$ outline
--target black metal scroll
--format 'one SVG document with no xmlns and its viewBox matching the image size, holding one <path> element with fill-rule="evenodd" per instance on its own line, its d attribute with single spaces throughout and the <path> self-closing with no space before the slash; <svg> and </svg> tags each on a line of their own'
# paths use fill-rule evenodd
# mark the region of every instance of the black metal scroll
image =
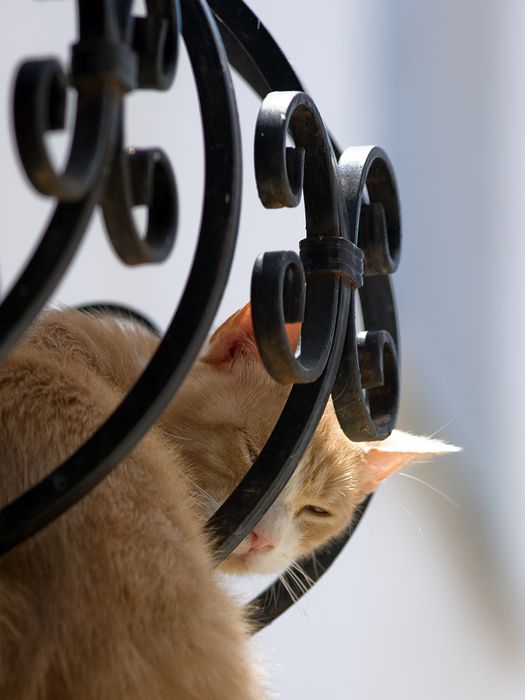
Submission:
<svg viewBox="0 0 525 700">
<path fill-rule="evenodd" d="M 255 135 L 255 164 L 259 193 L 264 206 L 296 206 L 298 186 L 303 183 L 308 237 L 300 245 L 301 264 L 289 253 L 264 254 L 256 263 L 252 279 L 252 310 L 257 341 L 268 371 L 278 380 L 304 381 L 317 377 L 312 383 L 296 384 L 270 437 L 245 478 L 208 524 L 214 533 L 220 559 L 228 555 L 257 523 L 285 486 L 308 445 L 332 391 L 338 417 L 345 433 L 353 440 L 385 439 L 394 427 L 398 406 L 398 339 L 393 296 L 388 275 L 396 268 L 400 254 L 400 210 L 393 171 L 385 153 L 377 147 L 349 149 L 342 154 L 332 138 L 327 134 L 312 101 L 306 97 L 300 81 L 266 29 L 244 3 L 210 0 L 231 63 L 263 99 Z M 266 625 L 294 603 L 278 579 L 249 606 L 250 615 L 259 627 Z M 369 502 L 368 498 L 351 525 L 329 551 L 300 563 L 314 582 L 326 571 L 355 529 Z M 284 333 L 284 321 L 295 322 L 304 304 L 300 357 L 292 358 Z M 359 288 L 361 308 L 366 331 L 357 337 L 355 327 L 355 288 Z M 295 141 L 296 151 L 285 149 L 284 133 L 288 125 Z M 304 594 L 304 588 L 291 578 L 287 580 L 296 600 Z M 316 173 L 324 174 L 320 197 L 316 192 Z M 305 300 L 300 293 L 302 275 L 306 281 Z M 309 328 L 326 329 L 328 317 L 328 332 L 314 334 Z M 265 158 L 273 165 L 269 174 Z M 367 189 L 369 202 L 362 202 Z"/>
<path fill-rule="evenodd" d="M 206 169 L 205 194 L 200 233 L 192 269 L 176 313 L 155 355 L 121 405 L 83 446 L 45 479 L 0 511 L 0 552 L 5 552 L 41 528 L 83 496 L 125 457 L 165 408 L 191 366 L 207 335 L 227 280 L 237 232 L 240 200 L 240 151 L 237 112 L 226 57 L 213 20 L 205 3 L 183 0 L 184 36 L 194 71 L 204 128 Z M 70 220 L 63 216 L 54 230 L 58 236 L 49 241 L 49 228 L 39 248 L 13 290 L 0 307 L 0 323 L 6 352 L 25 329 L 52 291 L 74 251 L 70 242 Z M 130 37 L 133 23 L 129 13 L 130 3 L 97 2 L 79 1 L 80 26 L 88 22 L 90 37 L 102 33 L 102 20 L 117 23 L 117 10 L 121 37 Z M 106 183 L 105 168 L 101 166 L 96 188 L 83 203 L 63 203 L 60 199 L 56 211 L 83 206 L 84 215 L 76 230 L 79 241 L 95 204 L 102 198 Z M 118 135 L 121 106 L 117 103 L 110 106 L 114 134 L 103 160 L 103 166 L 115 160 L 114 151 L 119 145 Z M 168 19 L 158 15 L 166 3 L 152 1 L 148 6 L 149 18 L 161 25 L 176 16 L 176 2 L 168 3 L 173 9 Z M 112 236 L 122 237 L 124 247 L 133 238 L 133 231 L 125 228 L 112 231 Z M 5 338 L 3 329 L 8 329 L 4 317 L 13 318 L 13 331 Z M 127 206 L 137 201 L 123 182 L 120 188 L 129 194 Z M 112 217 L 106 215 L 106 223 L 111 229 Z M 89 164 L 92 153 L 85 152 L 84 157 Z M 96 72 L 94 82 L 97 86 L 101 79 Z M 113 75 L 109 73 L 107 80 L 113 85 Z M 211 72 L 215 77 L 213 81 L 206 79 Z M 62 255 L 65 263 L 57 267 Z M 42 246 L 46 246 L 45 255 L 40 253 Z M 100 100 L 95 90 L 93 100 Z"/>
<path fill-rule="evenodd" d="M 257 259 L 252 276 L 252 309 L 256 339 L 267 370 L 278 381 L 295 384 L 275 428 L 249 472 L 206 526 L 214 533 L 217 563 L 226 557 L 252 529 L 282 491 L 306 449 L 331 394 L 342 429 L 353 440 L 383 439 L 390 433 L 396 418 L 398 397 L 397 328 L 389 275 L 397 266 L 400 242 L 399 206 L 392 169 L 385 153 L 377 147 L 339 151 L 315 107 L 277 45 L 255 15 L 238 0 L 146 0 L 147 17 L 131 17 L 131 0 L 78 0 L 79 40 L 73 47 L 69 74 L 55 60 L 26 61 L 17 72 L 14 109 L 15 131 L 22 162 L 33 187 L 57 200 L 56 209 L 30 262 L 0 306 L 0 360 L 8 354 L 55 288 L 76 251 L 96 204 L 100 204 L 113 249 L 126 264 L 157 263 L 171 254 L 177 223 L 176 182 L 168 159 L 159 147 L 146 150 L 123 149 L 123 95 L 134 89 L 168 90 L 175 75 L 179 27 L 190 57 L 198 93 L 204 133 L 206 172 L 202 220 L 194 262 L 182 299 L 154 357 L 121 405 L 80 449 L 41 482 L 0 511 L 0 553 L 6 552 L 55 518 L 84 495 L 124 458 L 164 410 L 188 371 L 210 328 L 228 276 L 238 227 L 241 161 L 237 115 L 228 61 L 263 99 L 255 131 L 255 171 L 260 198 L 265 207 L 297 206 L 304 194 L 307 235 L 296 251 L 265 253 Z M 63 173 L 55 172 L 45 149 L 44 132 L 63 127 L 66 89 L 77 90 L 77 113 L 69 159 Z M 262 627 L 284 611 L 292 602 L 277 582 L 250 606 L 250 615 Z M 302 563 L 314 581 L 326 570 L 350 535 L 359 518 L 329 552 Z M 285 322 L 303 321 L 299 352 L 292 354 L 285 332 Z M 130 210 L 139 203 L 148 206 L 148 221 L 144 237 L 137 232 Z M 359 293 L 365 333 L 355 334 L 356 289 Z M 295 147 L 285 146 L 290 133 Z M 298 598 L 303 592 L 291 583 Z"/>
</svg>

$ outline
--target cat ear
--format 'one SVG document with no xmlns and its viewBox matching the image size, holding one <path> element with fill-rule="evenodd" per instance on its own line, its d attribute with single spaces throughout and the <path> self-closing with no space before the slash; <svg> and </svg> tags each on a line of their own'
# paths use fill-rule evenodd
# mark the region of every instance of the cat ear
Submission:
<svg viewBox="0 0 525 700">
<path fill-rule="evenodd" d="M 382 441 L 363 443 L 362 447 L 364 451 L 367 468 L 367 478 L 363 486 L 363 493 L 368 494 L 375 490 L 384 479 L 402 468 L 410 462 L 426 461 L 438 455 L 460 451 L 461 448 L 433 439 L 421 436 L 417 436 L 394 429 L 389 437 Z"/>
<path fill-rule="evenodd" d="M 249 302 L 226 320 L 213 334 L 210 338 L 208 348 L 201 360 L 214 365 L 225 365 L 242 356 L 249 356 L 260 360 L 255 338 L 251 312 L 251 305 Z M 294 352 L 300 339 L 301 323 L 286 324 L 286 330 L 291 348 Z"/>
</svg>

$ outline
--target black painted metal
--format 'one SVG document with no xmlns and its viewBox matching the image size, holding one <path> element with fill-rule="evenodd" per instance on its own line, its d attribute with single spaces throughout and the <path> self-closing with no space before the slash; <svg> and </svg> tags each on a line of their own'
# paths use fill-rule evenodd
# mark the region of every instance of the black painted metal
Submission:
<svg viewBox="0 0 525 700">
<path fill-rule="evenodd" d="M 316 356 L 331 344 L 331 353 L 323 374 L 312 384 L 296 385 L 270 438 L 245 478 L 207 525 L 215 534 L 220 559 L 226 557 L 255 525 L 277 497 L 296 467 L 315 429 L 332 389 L 337 414 L 345 433 L 353 440 L 384 439 L 394 427 L 398 405 L 398 341 L 393 297 L 386 267 L 373 277 L 366 278 L 359 292 L 366 334 L 357 339 L 355 327 L 355 296 L 352 289 L 361 281 L 357 274 L 351 283 L 343 273 L 344 264 L 342 255 L 338 270 L 302 272 L 294 258 L 289 291 L 280 304 L 276 290 L 281 283 L 283 270 L 290 261 L 290 253 L 266 254 L 255 265 L 252 280 L 252 307 L 257 341 L 268 371 L 278 379 L 283 379 L 291 365 L 298 370 L 285 339 L 283 322 L 297 320 L 295 314 L 286 315 L 286 307 L 300 309 L 305 306 L 304 316 L 305 326 L 319 307 L 326 313 L 317 315 L 318 333 L 306 349 L 311 336 L 305 327 L 301 342 L 301 356 Z M 309 241 L 327 235 L 340 237 L 354 244 L 365 242 L 365 272 L 369 266 L 366 258 L 390 261 L 393 270 L 399 257 L 400 233 L 399 205 L 393 172 L 386 154 L 379 148 L 348 149 L 343 155 L 331 137 L 329 153 L 322 125 L 315 118 L 310 120 L 308 137 L 322 146 L 314 151 L 310 168 L 325 166 L 330 172 L 326 182 L 324 226 L 308 229 L 308 212 L 314 210 L 309 223 L 316 227 L 315 202 L 308 202 L 305 190 L 308 243 L 302 245 L 307 266 L 311 264 L 307 250 Z M 301 83 L 283 54 L 263 25 L 243 2 L 232 3 L 225 0 L 209 0 L 223 38 L 230 62 L 263 99 L 262 112 L 269 92 L 280 91 L 281 107 L 286 94 L 293 103 L 290 90 L 304 93 Z M 273 157 L 279 165 L 275 177 L 281 185 L 276 196 L 264 181 L 265 166 L 257 163 L 259 132 L 256 127 L 255 164 L 262 201 L 273 206 L 295 206 L 297 198 L 294 193 L 302 176 L 296 172 L 303 163 L 303 155 L 283 155 L 283 138 L 278 119 L 274 121 L 274 152 L 262 157 Z M 251 614 L 261 625 L 277 617 L 273 601 L 279 600 L 279 614 L 292 604 L 291 596 L 283 597 L 281 582 L 277 580 L 250 607 Z M 369 190 L 370 204 L 383 208 L 382 229 L 370 231 L 371 226 L 359 225 L 365 187 Z M 273 267 L 267 277 L 267 286 L 260 282 L 264 258 L 280 256 L 280 278 Z M 365 505 L 332 552 L 330 562 L 334 560 L 365 512 Z M 326 301 L 334 277 L 340 277 L 337 312 Z M 301 563 L 315 582 L 320 572 L 313 557 Z M 306 278 L 306 301 L 296 291 L 303 273 Z M 297 600 L 304 592 L 304 588 L 292 582 L 291 587 Z M 269 118 L 259 115 L 258 125 L 268 126 Z M 283 112 L 285 123 L 291 121 L 287 107 Z M 377 386 L 371 379 L 383 378 L 384 386 Z M 308 154 L 305 148 L 304 169 L 308 169 Z M 330 332 L 322 335 L 328 317 Z M 360 362 L 367 369 L 361 381 Z M 334 198 L 337 206 L 337 217 L 332 216 Z"/>
<path fill-rule="evenodd" d="M 51 521 L 78 500 L 124 458 L 165 408 L 191 366 L 207 335 L 227 280 L 237 233 L 240 199 L 240 149 L 237 113 L 226 57 L 209 10 L 203 2 L 183 0 L 184 35 L 195 76 L 204 128 L 206 169 L 205 196 L 200 233 L 192 269 L 176 313 L 154 357 L 126 398 L 111 416 L 79 450 L 41 482 L 0 511 L 0 552 L 5 552 Z M 33 301 L 33 308 L 36 312 L 46 298 L 43 294 Z M 69 230 L 65 224 L 60 234 L 67 240 Z M 78 6 L 92 8 L 91 0 Z M 56 242 L 56 254 L 61 252 L 60 242 Z M 213 82 L 206 79 L 211 72 L 215 75 Z M 115 105 L 116 116 L 120 116 L 120 107 Z M 105 7 L 113 9 L 113 4 L 108 2 Z"/>
<path fill-rule="evenodd" d="M 160 337 L 161 333 L 153 321 L 140 312 L 133 308 L 110 302 L 104 303 L 98 303 L 78 305 L 78 310 L 88 313 L 101 314 L 103 315 L 108 314 L 113 315 L 126 320 L 141 324 L 156 336 Z"/>
<path fill-rule="evenodd" d="M 249 472 L 206 526 L 215 534 L 217 563 L 226 557 L 252 529 L 282 491 L 306 449 L 331 394 L 342 429 L 353 440 L 384 439 L 395 425 L 398 397 L 398 345 L 395 312 L 389 277 L 398 264 L 400 244 L 399 205 L 392 168 L 385 153 L 377 147 L 351 148 L 341 153 L 286 58 L 257 17 L 238 0 L 146 0 L 147 17 L 131 17 L 131 0 L 78 0 L 79 41 L 73 46 L 70 75 L 53 59 L 24 62 L 17 75 L 14 106 L 15 131 L 22 163 L 35 189 L 57 200 L 55 211 L 32 258 L 0 308 L 0 360 L 6 356 L 52 293 L 76 251 L 95 206 L 101 205 L 108 234 L 116 252 L 127 265 L 161 261 L 170 254 L 175 238 L 178 211 L 175 180 L 169 160 L 159 147 L 141 151 L 123 148 L 123 95 L 134 89 L 168 90 L 175 76 L 179 27 L 190 57 L 199 98 L 205 143 L 206 173 L 202 220 L 194 262 L 182 299 L 153 359 L 121 405 L 81 448 L 41 482 L 0 511 L 0 553 L 8 551 L 71 506 L 122 460 L 162 412 L 188 371 L 210 327 L 227 280 L 238 227 L 241 165 L 237 116 L 228 61 L 263 99 L 255 130 L 255 171 L 260 198 L 265 207 L 297 206 L 303 193 L 307 234 L 298 251 L 265 252 L 255 263 L 252 279 L 252 310 L 256 339 L 266 368 L 277 381 L 295 384 L 275 428 Z M 62 174 L 54 171 L 44 145 L 44 132 L 63 127 L 66 89 L 77 90 L 77 114 L 69 160 Z M 278 581 L 250 605 L 250 616 L 261 627 L 282 613 L 292 602 Z M 333 547 L 301 563 L 309 576 L 316 581 L 334 560 L 358 522 L 367 505 Z M 292 353 L 285 331 L 285 322 L 303 321 L 300 348 Z M 130 210 L 139 203 L 149 208 L 146 235 L 137 232 Z M 366 331 L 357 335 L 355 325 L 356 290 L 359 296 Z M 289 580 L 298 598 L 302 588 Z M 285 146 L 290 133 L 295 147 Z"/>
</svg>

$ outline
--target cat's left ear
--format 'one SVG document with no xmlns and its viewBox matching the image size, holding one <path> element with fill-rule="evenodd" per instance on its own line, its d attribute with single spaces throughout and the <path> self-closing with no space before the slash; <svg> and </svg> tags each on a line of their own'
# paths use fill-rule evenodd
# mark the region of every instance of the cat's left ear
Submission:
<svg viewBox="0 0 525 700">
<path fill-rule="evenodd" d="M 461 448 L 433 439 L 421 436 L 417 436 L 397 430 L 393 430 L 390 436 L 382 441 L 365 443 L 361 445 L 365 455 L 365 460 L 367 467 L 367 477 L 362 488 L 365 494 L 373 492 L 384 479 L 403 468 L 407 463 L 426 461 L 436 456 L 454 452 L 461 451 Z"/>
<path fill-rule="evenodd" d="M 260 360 L 254 333 L 251 310 L 251 305 L 249 302 L 227 319 L 213 334 L 210 338 L 208 347 L 201 360 L 207 363 L 218 366 L 230 366 L 234 361 L 244 357 L 249 357 Z M 300 338 L 301 324 L 286 324 L 286 330 L 292 351 L 296 348 Z"/>
</svg>

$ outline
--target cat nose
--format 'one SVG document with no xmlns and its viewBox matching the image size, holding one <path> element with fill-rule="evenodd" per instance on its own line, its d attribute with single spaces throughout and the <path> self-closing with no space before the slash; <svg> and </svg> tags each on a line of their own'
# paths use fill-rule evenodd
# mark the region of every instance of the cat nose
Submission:
<svg viewBox="0 0 525 700">
<path fill-rule="evenodd" d="M 250 546 L 249 552 L 258 551 L 267 548 L 274 548 L 277 543 L 275 537 L 270 532 L 252 530 L 252 531 L 248 537 L 248 541 Z"/>
</svg>

